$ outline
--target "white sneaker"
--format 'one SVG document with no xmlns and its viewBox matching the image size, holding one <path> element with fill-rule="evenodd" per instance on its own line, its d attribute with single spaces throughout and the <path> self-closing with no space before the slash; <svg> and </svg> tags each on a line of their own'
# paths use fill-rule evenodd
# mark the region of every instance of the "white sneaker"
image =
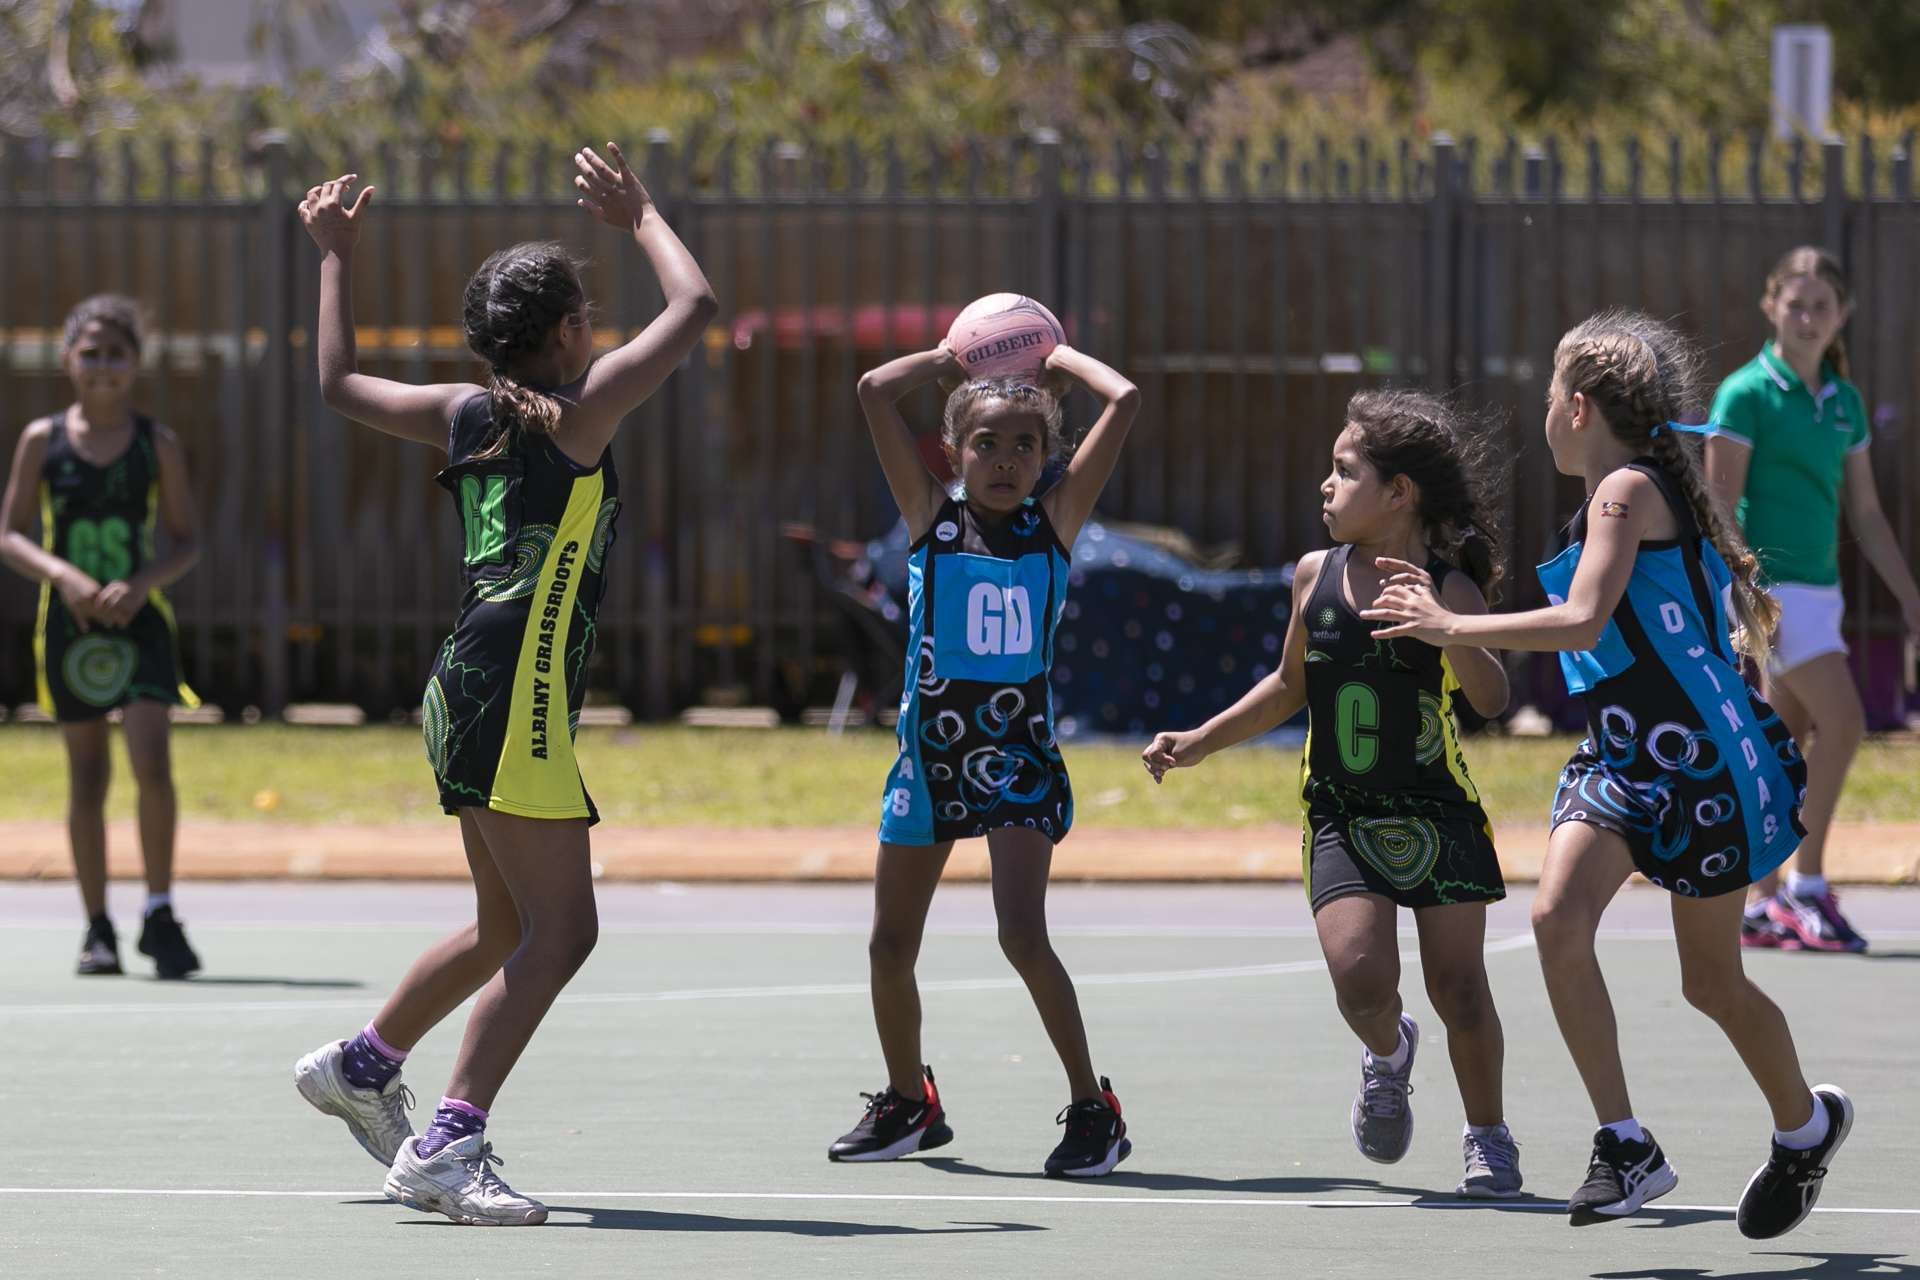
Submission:
<svg viewBox="0 0 1920 1280">
<path fill-rule="evenodd" d="M 329 1042 L 299 1060 L 294 1069 L 295 1082 L 302 1096 L 319 1111 L 343 1119 L 357 1143 L 384 1166 L 391 1165 L 403 1141 L 414 1134 L 405 1111 L 414 1103 L 398 1072 L 382 1090 L 355 1088 L 343 1074 L 343 1052 L 347 1041 Z"/>
<path fill-rule="evenodd" d="M 495 1174 L 491 1166 L 504 1163 L 477 1132 L 448 1145 L 426 1160 L 416 1156 L 418 1138 L 409 1137 L 403 1142 L 382 1188 L 389 1198 L 418 1211 L 440 1213 L 463 1225 L 503 1226 L 537 1225 L 545 1222 L 549 1211 L 540 1203 L 513 1191 Z"/>
</svg>

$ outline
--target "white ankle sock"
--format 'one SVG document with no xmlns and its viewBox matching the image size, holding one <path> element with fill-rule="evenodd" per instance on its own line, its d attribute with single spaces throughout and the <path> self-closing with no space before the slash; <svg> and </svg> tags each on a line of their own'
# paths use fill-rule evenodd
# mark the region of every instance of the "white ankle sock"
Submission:
<svg viewBox="0 0 1920 1280">
<path fill-rule="evenodd" d="M 171 907 L 171 893 L 148 893 L 143 914 L 149 916 L 162 906 Z"/>
<path fill-rule="evenodd" d="M 1645 1142 L 1645 1136 L 1636 1118 L 1630 1118 L 1625 1120 L 1601 1126 L 1605 1130 L 1611 1131 L 1619 1140 L 1626 1142 Z"/>
<path fill-rule="evenodd" d="M 1505 1122 L 1503 1121 L 1492 1126 L 1476 1126 L 1469 1124 L 1465 1126 L 1466 1134 L 1480 1138 L 1485 1138 L 1506 1130 Z"/>
<path fill-rule="evenodd" d="M 1828 885 L 1824 875 L 1805 876 L 1791 870 L 1786 877 L 1786 887 L 1788 892 L 1796 897 L 1819 897 L 1828 893 Z"/>
<path fill-rule="evenodd" d="M 1392 1054 L 1385 1058 L 1378 1057 L 1368 1050 L 1368 1057 L 1375 1064 L 1393 1072 L 1399 1072 L 1405 1070 L 1412 1051 L 1403 1029 L 1398 1032 L 1399 1037 L 1396 1049 Z"/>
<path fill-rule="evenodd" d="M 1744 908 L 1744 916 L 1750 920 L 1758 920 L 1765 917 L 1767 907 L 1772 898 L 1768 897 L 1749 901 Z"/>
<path fill-rule="evenodd" d="M 1807 1123 L 1796 1130 L 1783 1132 L 1776 1129 L 1773 1135 L 1775 1142 L 1789 1150 L 1809 1150 L 1825 1140 L 1830 1130 L 1830 1117 L 1825 1105 L 1816 1095 L 1813 1099 L 1813 1115 Z"/>
</svg>

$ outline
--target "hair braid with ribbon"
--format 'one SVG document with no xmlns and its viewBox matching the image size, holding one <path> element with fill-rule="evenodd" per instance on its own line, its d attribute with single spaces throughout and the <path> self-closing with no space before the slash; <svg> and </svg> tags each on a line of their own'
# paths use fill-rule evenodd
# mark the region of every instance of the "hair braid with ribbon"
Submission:
<svg viewBox="0 0 1920 1280">
<path fill-rule="evenodd" d="M 1733 521 L 1718 510 L 1707 487 L 1699 448 L 1685 438 L 1705 434 L 1707 427 L 1678 421 L 1699 412 L 1704 362 L 1697 348 L 1674 327 L 1638 312 L 1608 309 L 1564 334 L 1556 349 L 1554 369 L 1567 397 L 1579 392 L 1593 404 L 1617 439 L 1646 453 L 1682 486 L 1701 534 L 1714 546 L 1733 576 L 1732 605 L 1738 628 L 1733 638 L 1736 647 L 1764 664 L 1779 605 L 1756 585 L 1757 562 Z"/>
</svg>

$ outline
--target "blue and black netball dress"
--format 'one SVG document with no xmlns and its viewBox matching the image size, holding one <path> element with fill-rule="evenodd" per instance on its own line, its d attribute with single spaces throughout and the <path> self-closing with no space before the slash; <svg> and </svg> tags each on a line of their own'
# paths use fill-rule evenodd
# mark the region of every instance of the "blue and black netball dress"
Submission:
<svg viewBox="0 0 1920 1280">
<path fill-rule="evenodd" d="M 1790 856 L 1805 833 L 1798 816 L 1806 782 L 1806 765 L 1782 721 L 1741 676 L 1729 637 L 1728 604 L 1733 578 L 1715 549 L 1701 537 L 1690 503 L 1677 481 L 1649 458 L 1628 465 L 1657 483 L 1682 528 L 1675 540 L 1641 541 L 1629 584 L 1593 651 L 1560 654 L 1568 689 L 1585 701 L 1590 733 L 1562 773 L 1551 822 L 1581 821 L 1615 832 L 1627 840 L 1636 869 L 1656 884 L 1688 896 L 1709 897 L 1735 891 L 1775 870 Z M 1552 603 L 1566 600 L 1588 528 L 1585 504 L 1567 529 L 1568 548 L 1537 571 Z"/>
<path fill-rule="evenodd" d="M 464 534 L 463 599 L 458 620 L 435 662 L 423 700 L 423 734 L 445 812 L 473 806 L 536 818 L 599 818 L 578 772 L 572 748 L 604 585 L 603 568 L 620 502 L 610 449 L 593 468 L 571 461 L 548 436 L 515 432 L 501 449 L 484 453 L 495 434 L 490 397 L 482 392 L 458 407 L 449 435 L 449 466 L 435 478 L 459 503 Z"/>
<path fill-rule="evenodd" d="M 84 633 L 51 582 L 42 584 L 35 638 L 38 701 L 42 709 L 62 722 L 93 720 L 124 704 L 147 701 L 196 707 L 200 704 L 181 672 L 174 615 L 164 594 L 156 587 L 126 628 L 93 621 Z M 154 559 L 153 536 L 159 501 L 160 467 L 150 420 L 136 415 L 132 442 L 118 458 L 102 467 L 85 460 L 74 447 L 62 414 L 53 416 L 40 481 L 44 549 L 72 564 L 103 585 L 131 577 Z"/>
<path fill-rule="evenodd" d="M 1393 624 L 1362 619 L 1347 603 L 1343 583 L 1353 547 L 1346 543 L 1327 553 L 1301 617 L 1307 630 L 1304 674 L 1309 712 L 1309 737 L 1302 761 L 1302 798 L 1307 812 L 1303 836 L 1303 876 L 1313 910 L 1351 894 L 1373 893 L 1409 909 L 1497 901 L 1506 895 L 1489 823 L 1466 767 L 1453 714 L 1453 697 L 1460 687 L 1444 649 L 1407 637 L 1376 639 L 1373 632 Z M 1434 555 L 1425 566 L 1438 595 L 1454 567 Z"/>
<path fill-rule="evenodd" d="M 1055 629 L 1065 601 L 1071 559 L 1040 504 L 1031 498 L 998 530 L 979 524 L 964 503 L 945 501 L 927 533 L 913 546 L 909 563 L 910 668 L 897 728 L 900 755 L 886 782 L 880 840 L 892 844 L 927 845 L 983 835 L 1003 826 L 1036 829 L 1057 843 L 1071 827 L 1072 805 L 1069 778 L 1054 736 L 1048 681 Z"/>
</svg>

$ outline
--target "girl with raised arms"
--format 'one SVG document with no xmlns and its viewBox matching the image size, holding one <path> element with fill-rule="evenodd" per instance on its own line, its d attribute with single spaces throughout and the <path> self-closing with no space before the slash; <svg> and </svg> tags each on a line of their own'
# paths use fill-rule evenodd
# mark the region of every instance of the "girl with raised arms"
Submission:
<svg viewBox="0 0 1920 1280">
<path fill-rule="evenodd" d="M 1508 682 L 1497 656 L 1479 644 L 1381 638 L 1363 612 L 1398 566 L 1463 616 L 1483 615 L 1504 561 L 1495 513 L 1504 475 L 1491 436 L 1456 409 L 1427 393 L 1364 392 L 1351 399 L 1322 492 L 1323 517 L 1337 548 L 1301 557 L 1292 587 L 1294 603 L 1280 666 L 1232 707 L 1193 731 L 1159 733 L 1143 754 L 1155 779 L 1278 726 L 1305 706 L 1310 733 L 1302 764 L 1303 876 L 1342 1015 L 1362 1043 L 1362 1082 L 1349 1119 L 1360 1154 L 1379 1163 L 1398 1162 L 1412 1143 L 1411 1074 L 1420 1028 L 1402 1009 L 1396 921 L 1399 907 L 1413 910 L 1428 994 L 1450 1034 L 1448 1046 L 1466 1112 L 1462 1198 L 1507 1198 L 1521 1191 L 1517 1147 L 1503 1120 L 1503 1030 L 1492 1000 L 1483 961 L 1486 905 L 1506 896 L 1489 824 L 1460 749 L 1452 708 L 1459 693 L 1484 717 L 1499 714 L 1508 702 Z"/>
<path fill-rule="evenodd" d="M 882 1161 L 943 1145 L 953 1137 L 920 1042 L 921 1013 L 914 968 L 931 899 L 956 838 L 986 837 L 1000 943 L 1028 989 L 1067 1074 L 1070 1096 L 1059 1117 L 1066 1135 L 1044 1163 L 1049 1176 L 1093 1177 L 1108 1174 L 1131 1150 L 1117 1098 L 1092 1064 L 1073 984 L 1049 942 L 1044 906 L 1052 849 L 1070 830 L 1073 815 L 1069 778 L 1054 737 L 1048 685 L 1055 627 L 1065 603 L 1072 545 L 1110 474 L 1137 408 L 1138 391 L 1114 370 L 1063 344 L 1045 362 L 1051 378 L 1077 380 L 1106 406 L 1054 486 L 1038 499 L 1032 495 L 1048 457 L 1068 450 L 1055 391 L 1016 379 L 965 381 L 946 400 L 942 440 L 964 494 L 951 497 L 926 466 L 896 402 L 913 387 L 965 372 L 946 344 L 890 362 L 864 375 L 858 391 L 891 489 L 911 533 L 909 672 L 897 729 L 900 751 L 883 793 L 870 954 L 873 1008 L 889 1079 L 854 1128 L 828 1148 L 833 1161 Z"/>
<path fill-rule="evenodd" d="M 597 927 L 587 829 L 598 817 L 575 764 L 571 731 L 581 706 L 618 498 L 610 443 L 623 417 L 651 395 L 692 348 L 718 308 L 700 268 L 659 214 L 616 146 L 608 145 L 613 164 L 587 148 L 575 154 L 580 208 L 634 238 L 659 279 L 666 306 L 638 336 L 596 360 L 590 310 L 573 259 L 556 243 L 522 243 L 489 256 L 468 283 L 463 306 L 467 343 L 490 370 L 488 383 L 414 386 L 357 372 L 350 289 L 354 253 L 373 187 L 346 201 L 353 174 L 310 189 L 299 212 L 322 253 L 319 352 L 321 393 L 330 408 L 381 431 L 448 450 L 449 466 L 437 477 L 459 504 L 464 530 L 462 611 L 434 666 L 423 699 L 424 734 L 444 810 L 458 816 L 476 891 L 476 921 L 438 942 L 416 961 L 373 1021 L 354 1038 L 326 1043 L 295 1065 L 296 1084 L 312 1106 L 343 1119 L 360 1145 L 388 1168 L 385 1193 L 402 1204 L 471 1225 L 530 1225 L 546 1221 L 547 1209 L 502 1182 L 483 1129 L 500 1088 L 552 1002 L 595 946 Z M 420 1038 L 478 991 L 447 1090 L 426 1133 L 415 1137 L 406 1116 L 400 1065 Z"/>
<path fill-rule="evenodd" d="M 1586 1181 L 1569 1197 L 1569 1221 L 1578 1226 L 1624 1217 L 1677 1186 L 1677 1176 L 1630 1101 L 1612 1007 L 1593 942 L 1602 911 L 1633 870 L 1669 890 L 1685 998 L 1720 1025 L 1760 1087 L 1774 1118 L 1771 1152 L 1740 1198 L 1736 1221 L 1745 1236 L 1768 1239 L 1792 1229 L 1812 1211 L 1830 1160 L 1852 1127 L 1853 1105 L 1836 1085 L 1806 1086 L 1785 1017 L 1743 973 L 1740 937 L 1743 889 L 1778 868 L 1798 844 L 1806 769 L 1784 724 L 1741 677 L 1739 647 L 1763 662 L 1776 606 L 1753 585 L 1754 558 L 1709 501 L 1697 452 L 1682 444 L 1683 419 L 1699 412 L 1699 355 L 1672 327 L 1639 314 L 1609 311 L 1563 335 L 1556 352 L 1544 433 L 1560 472 L 1584 477 L 1589 496 L 1567 531 L 1567 549 L 1538 570 L 1551 604 L 1543 609 L 1479 617 L 1453 609 L 1410 564 L 1400 564 L 1366 617 L 1393 624 L 1379 635 L 1559 653 L 1568 688 L 1587 704 L 1588 735 L 1562 773 L 1532 922 L 1554 1011 L 1600 1122 Z"/>
</svg>

